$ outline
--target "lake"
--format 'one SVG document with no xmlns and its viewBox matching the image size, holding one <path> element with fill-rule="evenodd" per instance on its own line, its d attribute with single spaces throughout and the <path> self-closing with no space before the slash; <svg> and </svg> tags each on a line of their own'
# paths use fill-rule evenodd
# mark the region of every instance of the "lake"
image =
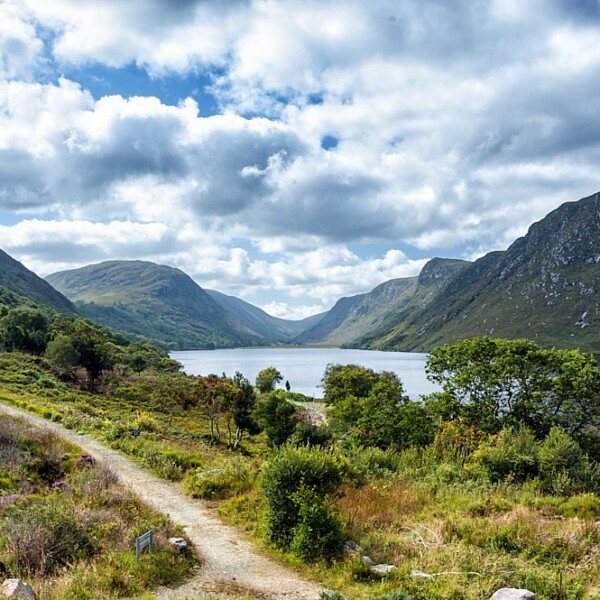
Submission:
<svg viewBox="0 0 600 600">
<path fill-rule="evenodd" d="M 420 395 L 427 394 L 437 390 L 437 386 L 427 380 L 425 373 L 427 354 L 415 353 L 372 351 L 334 348 L 241 348 L 233 349 L 171 352 L 170 356 L 182 364 L 187 375 L 225 374 L 231 377 L 238 370 L 253 384 L 258 373 L 265 368 L 272 366 L 278 369 L 284 378 L 280 388 L 288 380 L 292 391 L 319 398 L 323 395 L 321 380 L 327 364 L 357 364 L 378 371 L 391 371 L 396 373 L 400 378 L 408 395 L 413 399 L 418 399 Z"/>
</svg>

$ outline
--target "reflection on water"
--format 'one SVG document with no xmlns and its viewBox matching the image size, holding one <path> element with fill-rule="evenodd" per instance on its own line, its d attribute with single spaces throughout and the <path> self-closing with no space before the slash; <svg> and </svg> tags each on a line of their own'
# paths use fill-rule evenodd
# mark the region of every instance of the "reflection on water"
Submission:
<svg viewBox="0 0 600 600">
<path fill-rule="evenodd" d="M 195 351 L 183 351 L 171 353 L 171 357 L 183 364 L 185 372 L 190 375 L 226 374 L 231 377 L 237 370 L 254 383 L 257 374 L 263 369 L 270 366 L 276 367 L 284 377 L 283 385 L 286 380 L 290 382 L 291 390 L 315 397 L 322 397 L 321 380 L 327 364 L 358 364 L 376 371 L 392 371 L 398 374 L 408 395 L 414 399 L 437 390 L 437 386 L 427 380 L 425 373 L 426 354 L 412 353 L 372 351 L 334 348 L 242 348 L 238 349 Z"/>
</svg>

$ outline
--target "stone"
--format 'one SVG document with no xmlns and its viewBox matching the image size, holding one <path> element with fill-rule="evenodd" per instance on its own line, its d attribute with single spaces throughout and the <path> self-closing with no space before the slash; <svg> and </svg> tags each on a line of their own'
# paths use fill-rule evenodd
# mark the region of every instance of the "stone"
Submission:
<svg viewBox="0 0 600 600">
<path fill-rule="evenodd" d="M 369 570 L 373 573 L 379 575 L 386 575 L 398 569 L 395 565 L 381 564 L 372 565 Z"/>
<path fill-rule="evenodd" d="M 376 564 L 375 563 L 372 558 L 367 555 L 363 555 L 361 558 L 362 563 L 368 566 L 372 566 Z"/>
<path fill-rule="evenodd" d="M 413 577 L 423 578 L 430 579 L 435 579 L 434 575 L 429 574 L 425 572 L 418 570 L 411 570 L 410 575 Z"/>
<path fill-rule="evenodd" d="M 532 592 L 528 590 L 524 589 L 510 588 L 501 588 L 494 593 L 489 600 L 537 600 L 537 596 Z"/>
<path fill-rule="evenodd" d="M 35 600 L 35 595 L 30 585 L 19 579 L 7 579 L 2 584 L 2 593 L 4 597 L 19 600 Z"/>
<path fill-rule="evenodd" d="M 178 537 L 171 537 L 168 541 L 171 546 L 179 553 L 183 553 L 187 550 L 188 546 L 187 542 L 184 538 Z"/>
<path fill-rule="evenodd" d="M 349 540 L 344 543 L 343 551 L 345 556 L 351 556 L 355 555 L 358 551 L 358 546 L 355 541 Z"/>
</svg>

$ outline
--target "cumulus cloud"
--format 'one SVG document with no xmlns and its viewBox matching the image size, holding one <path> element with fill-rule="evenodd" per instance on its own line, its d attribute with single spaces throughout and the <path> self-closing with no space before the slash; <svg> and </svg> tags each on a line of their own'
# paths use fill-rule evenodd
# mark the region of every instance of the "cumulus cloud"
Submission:
<svg viewBox="0 0 600 600">
<path fill-rule="evenodd" d="M 600 12 L 597 2 L 490 0 L 345 1 L 189 0 L 174 3 L 161 0 L 6 0 L 0 4 L 0 208 L 51 220 L 47 231 L 66 231 L 71 220 L 89 235 L 72 235 L 70 255 L 87 260 L 143 255 L 192 271 L 201 284 L 257 300 L 281 313 L 296 302 L 323 307 L 341 295 L 364 291 L 387 278 L 414 274 L 421 264 L 396 250 L 413 246 L 429 254 L 474 257 L 488 250 L 505 248 L 519 232 L 563 202 L 600 190 L 600 129 L 593 100 L 600 95 Z M 154 97 L 116 95 L 96 98 L 77 82 L 60 76 L 63 69 L 97 64 L 115 68 L 135 64 L 155 78 L 208 74 L 221 114 L 201 116 L 193 99 L 171 106 Z M 21 227 L 37 240 L 18 243 L 17 226 L 1 231 L 13 249 L 41 268 L 45 247 L 54 264 L 70 263 L 67 238 L 42 236 L 43 227 L 28 219 Z M 360 244 L 377 240 L 391 250 L 378 257 L 360 256 Z M 119 223 L 132 232 L 130 243 L 119 240 Z M 288 297 L 263 300 L 269 287 Z M 336 139 L 332 147 L 322 148 L 323 139 Z"/>
</svg>

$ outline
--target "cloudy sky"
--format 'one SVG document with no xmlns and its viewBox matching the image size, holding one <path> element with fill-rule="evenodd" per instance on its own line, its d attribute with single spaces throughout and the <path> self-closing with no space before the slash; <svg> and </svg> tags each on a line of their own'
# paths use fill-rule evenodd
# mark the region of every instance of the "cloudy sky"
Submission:
<svg viewBox="0 0 600 600">
<path fill-rule="evenodd" d="M 428 258 L 439 256 L 473 259 L 492 249 L 503 249 L 552 209 L 600 190 L 600 0 L 0 0 L 0 247 L 40 275 L 112 259 L 143 259 L 182 268 L 202 286 L 240 297 L 278 316 L 297 318 L 329 308 L 339 297 L 363 292 L 388 279 L 417 274 Z"/>
</svg>

